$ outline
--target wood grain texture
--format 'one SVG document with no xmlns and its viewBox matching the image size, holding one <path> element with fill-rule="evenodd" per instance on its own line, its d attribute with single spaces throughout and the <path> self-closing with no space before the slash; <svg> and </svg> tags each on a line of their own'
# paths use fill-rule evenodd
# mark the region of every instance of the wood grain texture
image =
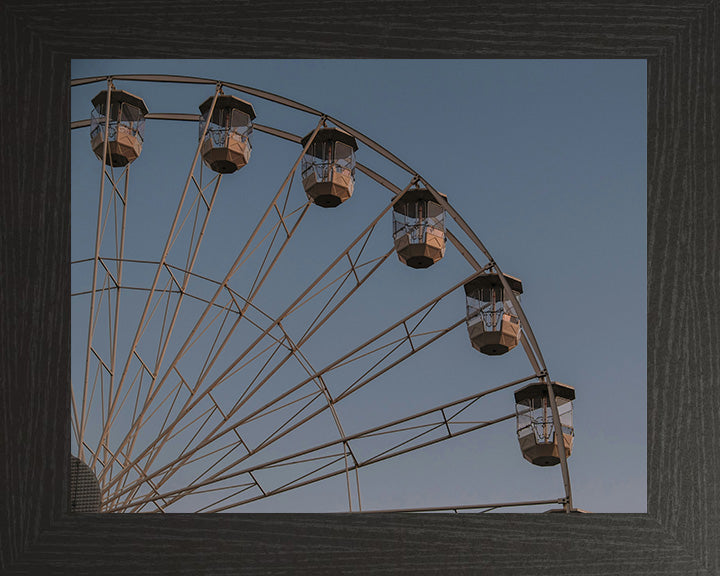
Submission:
<svg viewBox="0 0 720 576">
<path fill-rule="evenodd" d="M 392 2 L 382 0 L 229 2 L 108 0 L 88 4 L 66 0 L 40 2 L 7 0 L 0 4 L 0 496 L 0 572 L 10 574 L 148 575 L 319 574 L 678 575 L 720 575 L 720 246 L 719 45 L 719 1 L 493 2 L 424 0 Z M 69 444 L 69 62 L 72 57 L 348 57 L 647 58 L 648 69 L 648 515 L 333 515 L 98 516 L 66 514 L 65 490 Z"/>
</svg>

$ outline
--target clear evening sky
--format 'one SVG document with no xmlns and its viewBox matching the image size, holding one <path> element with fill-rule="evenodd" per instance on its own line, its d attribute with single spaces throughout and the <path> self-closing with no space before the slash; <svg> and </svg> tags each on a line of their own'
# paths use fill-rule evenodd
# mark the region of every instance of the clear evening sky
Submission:
<svg viewBox="0 0 720 576">
<path fill-rule="evenodd" d="M 74 60 L 72 78 L 117 74 L 174 74 L 226 80 L 285 96 L 335 117 L 384 146 L 444 194 L 482 240 L 504 271 L 524 281 L 523 305 L 553 378 L 575 387 L 575 447 L 569 463 L 575 506 L 594 512 L 645 512 L 646 500 L 646 64 L 638 60 L 156 60 Z M 538 469 L 522 458 L 511 420 L 360 471 L 363 508 L 375 509 L 530 500 L 563 496 L 560 468 Z M 351 431 L 375 425 L 375 410 L 388 421 L 531 373 L 520 346 L 503 358 L 486 357 L 471 348 L 464 325 L 364 391 L 361 402 L 344 416 Z M 129 220 L 128 256 L 158 259 L 197 140 L 197 126 L 170 127 L 161 121 L 147 121 L 145 148 L 132 174 L 134 218 Z M 220 280 L 233 256 L 221 250 L 249 205 L 264 209 L 293 162 L 265 152 L 266 135 L 255 134 L 251 164 L 222 181 L 229 186 L 209 231 L 199 270 Z M 393 258 L 380 284 L 360 295 L 352 317 L 322 337 L 329 345 L 311 348 L 321 366 L 323 349 L 351 347 L 374 315 L 387 324 L 412 309 L 395 310 L 398 294 L 410 302 L 423 286 L 444 287 L 470 270 L 459 273 L 457 252 L 449 246 L 445 260 L 424 271 L 409 270 Z M 283 263 L 288 279 L 321 252 L 329 256 L 345 247 L 347 240 L 337 240 L 345 228 L 358 233 L 391 198 L 361 174 L 353 198 L 335 210 L 313 207 L 313 226 L 325 235 L 315 245 L 309 237 L 294 261 Z M 90 150 L 88 129 L 73 131 L 72 259 L 92 256 L 100 164 Z M 347 503 L 343 476 L 246 508 L 267 511 L 342 510 Z M 117 86 L 143 97 L 151 112 L 197 112 L 197 106 L 212 93 L 212 87 L 184 87 L 117 82 Z M 264 101 L 237 94 L 255 105 L 257 121 L 303 135 L 313 129 L 317 119 L 301 121 Z M 72 121 L 90 117 L 90 99 L 104 87 L 101 83 L 72 90 Z M 264 293 L 269 305 L 303 289 L 276 281 Z M 74 344 L 87 335 L 87 325 L 73 325 L 73 379 L 85 353 Z M 504 390 L 490 406 L 497 417 L 513 411 L 512 391 Z M 398 186 L 407 184 L 399 170 L 387 169 Z M 461 289 L 453 302 L 459 315 L 465 310 Z M 371 155 L 360 146 L 358 162 Z M 389 223 L 383 223 L 391 247 Z M 303 194 L 297 181 L 293 193 Z"/>
</svg>

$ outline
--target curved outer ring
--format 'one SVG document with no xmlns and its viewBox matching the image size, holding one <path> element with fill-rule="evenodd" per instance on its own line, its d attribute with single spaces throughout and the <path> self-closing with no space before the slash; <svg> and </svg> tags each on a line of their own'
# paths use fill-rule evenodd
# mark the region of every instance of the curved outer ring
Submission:
<svg viewBox="0 0 720 576">
<path fill-rule="evenodd" d="M 538 344 L 526 315 L 503 273 L 487 249 L 474 232 L 454 208 L 449 203 L 446 196 L 436 190 L 412 168 L 383 147 L 360 132 L 332 117 L 308 106 L 276 94 L 251 87 L 224 81 L 198 77 L 175 75 L 110 75 L 104 76 L 83 78 L 71 80 L 71 87 L 98 82 L 110 82 L 114 80 L 215 85 L 229 88 L 305 112 L 326 119 L 393 163 L 410 174 L 414 182 L 424 185 L 494 267 L 510 297 L 511 302 L 520 319 L 523 332 L 522 345 L 540 381 L 546 384 L 554 418 L 559 422 L 559 414 L 550 376 Z M 563 450 L 560 450 L 560 460 L 567 501 L 565 505 L 566 511 L 572 510 L 572 499 L 567 461 Z M 459 250 L 477 271 L 481 270 L 481 265 L 464 249 Z M 300 142 L 301 138 L 295 136 L 296 141 Z M 394 194 L 398 194 L 400 190 L 393 190 Z M 194 119 L 188 116 L 187 120 Z"/>
</svg>

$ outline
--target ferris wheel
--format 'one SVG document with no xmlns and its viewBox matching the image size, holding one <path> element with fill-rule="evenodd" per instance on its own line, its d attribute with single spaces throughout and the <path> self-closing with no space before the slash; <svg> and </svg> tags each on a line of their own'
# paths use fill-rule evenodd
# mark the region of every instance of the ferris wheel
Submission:
<svg viewBox="0 0 720 576">
<path fill-rule="evenodd" d="M 73 119 L 73 155 L 94 161 L 73 185 L 72 314 L 73 321 L 71 510 L 112 512 L 241 512 L 283 496 L 302 499 L 308 486 L 324 486 L 329 494 L 343 494 L 333 506 L 337 511 L 378 512 L 362 488 L 365 471 L 379 467 L 392 483 L 393 465 L 418 452 L 433 450 L 504 422 L 515 421 L 517 456 L 538 467 L 559 466 L 562 476 L 555 497 L 497 502 L 460 502 L 381 508 L 396 511 L 483 511 L 533 505 L 573 512 L 568 460 L 572 451 L 574 387 L 553 381 L 520 301 L 524 283 L 503 271 L 446 195 L 391 152 L 339 119 L 288 98 L 231 82 L 183 76 L 117 75 L 72 80 L 73 92 L 92 89 L 88 117 Z M 484 366 L 496 362 L 508 376 L 459 396 L 451 385 L 453 364 L 435 351 L 449 338 L 461 339 Z M 160 85 L 200 93 L 193 109 L 151 111 L 143 94 Z M 510 410 L 489 415 L 483 404 L 501 393 Z M 75 216 L 75 206 L 95 206 L 93 216 Z"/>
</svg>

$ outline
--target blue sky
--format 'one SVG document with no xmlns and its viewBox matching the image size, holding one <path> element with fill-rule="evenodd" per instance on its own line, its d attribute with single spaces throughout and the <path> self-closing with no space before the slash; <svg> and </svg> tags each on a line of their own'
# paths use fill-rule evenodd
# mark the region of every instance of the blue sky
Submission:
<svg viewBox="0 0 720 576">
<path fill-rule="evenodd" d="M 523 305 L 553 378 L 575 387 L 575 448 L 569 462 L 575 506 L 594 512 L 642 512 L 646 511 L 646 68 L 641 60 L 295 60 L 201 60 L 125 61 L 74 60 L 72 78 L 117 74 L 176 74 L 229 81 L 278 94 L 329 114 L 384 146 L 444 194 L 482 240 L 504 271 L 523 280 Z M 563 496 L 560 468 L 536 468 L 521 458 L 512 420 L 359 471 L 363 509 L 458 505 L 554 498 Z M 532 371 L 520 347 L 501 358 L 485 357 L 472 349 L 462 326 L 366 387 L 350 402 L 337 405 L 347 434 L 404 416 L 528 375 Z M 143 152 L 131 169 L 127 257 L 159 259 L 197 143 L 197 126 L 148 120 Z M 384 264 L 376 282 L 362 288 L 346 310 L 308 342 L 307 353 L 315 367 L 324 365 L 472 271 L 449 245 L 445 259 L 426 271 L 409 270 L 393 257 Z M 220 281 L 238 249 L 292 165 L 299 148 L 255 132 L 250 165 L 225 178 L 195 270 Z M 257 301 L 278 312 L 302 290 L 314 269 L 326 265 L 390 201 L 390 195 L 363 175 L 358 175 L 354 197 L 335 210 L 312 207 L 301 230 Z M 100 174 L 86 128 L 73 131 L 72 180 L 73 260 L 92 257 Z M 344 475 L 246 506 L 247 511 L 325 511 L 348 507 Z M 197 106 L 212 93 L 212 87 L 120 82 L 115 85 L 143 97 L 151 112 L 197 112 Z M 318 119 L 240 93 L 256 107 L 256 122 L 303 135 L 313 129 Z M 78 312 L 73 319 L 73 382 L 82 376 L 88 322 Z M 104 86 L 95 84 L 72 89 L 72 121 L 90 117 L 91 99 Z M 356 157 L 403 188 L 407 175 L 361 146 Z M 338 433 L 326 425 L 300 432 L 286 446 L 298 450 Z M 489 419 L 514 411 L 511 389 L 494 394 L 483 409 Z M 450 323 L 465 311 L 461 288 L 439 311 Z M 385 217 L 369 248 L 387 249 L 392 245 L 390 221 Z M 73 289 L 89 285 L 89 268 L 73 268 Z M 130 318 L 143 303 L 130 297 L 122 310 Z M 291 190 L 295 202 L 304 200 L 298 181 Z M 278 390 L 292 381 L 289 373 L 279 378 Z M 178 334 L 191 326 L 184 316 L 178 323 Z M 303 319 L 288 326 L 301 333 Z"/>
</svg>

